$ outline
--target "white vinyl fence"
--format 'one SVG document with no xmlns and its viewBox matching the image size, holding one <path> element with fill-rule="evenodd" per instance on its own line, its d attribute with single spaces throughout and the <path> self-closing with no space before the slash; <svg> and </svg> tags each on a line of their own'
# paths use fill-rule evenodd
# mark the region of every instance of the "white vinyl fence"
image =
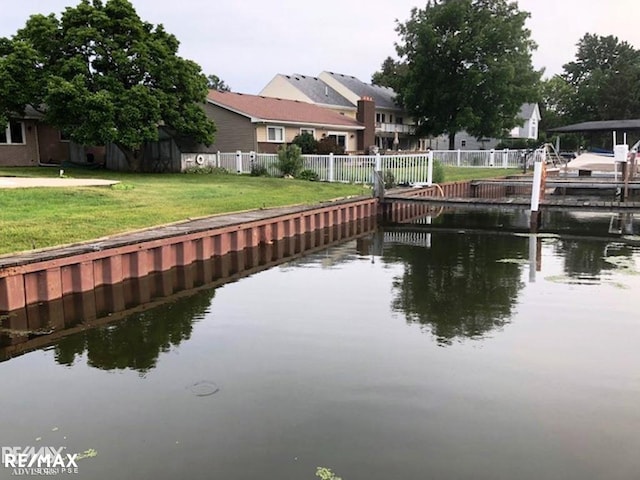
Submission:
<svg viewBox="0 0 640 480">
<path fill-rule="evenodd" d="M 520 150 L 492 150 L 478 151 L 458 150 L 456 151 L 431 151 L 427 153 L 415 154 L 373 155 L 303 155 L 304 161 L 303 169 L 311 170 L 317 174 L 320 181 L 351 183 L 372 183 L 373 171 L 378 170 L 392 173 L 397 183 L 431 184 L 432 168 L 429 161 L 430 157 L 444 165 L 474 168 L 521 168 L 524 160 L 524 152 Z M 234 153 L 182 154 L 182 171 L 195 167 L 215 167 L 239 174 L 251 173 L 255 168 L 264 168 L 273 177 L 281 174 L 277 166 L 278 162 L 278 155 L 239 151 Z"/>
</svg>

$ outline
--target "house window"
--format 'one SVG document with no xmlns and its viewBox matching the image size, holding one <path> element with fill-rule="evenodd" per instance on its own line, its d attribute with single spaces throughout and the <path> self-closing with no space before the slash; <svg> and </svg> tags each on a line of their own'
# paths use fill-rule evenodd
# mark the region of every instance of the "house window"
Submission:
<svg viewBox="0 0 640 480">
<path fill-rule="evenodd" d="M 23 122 L 15 121 L 10 121 L 4 130 L 0 128 L 0 144 L 24 144 L 24 126 Z"/>
<path fill-rule="evenodd" d="M 379 123 L 385 123 L 386 119 L 386 117 L 384 113 L 376 113 L 376 122 Z"/>
<path fill-rule="evenodd" d="M 537 123 L 535 118 L 532 118 L 530 124 L 530 132 L 529 137 L 532 139 L 537 139 Z"/>
<path fill-rule="evenodd" d="M 461 143 L 461 147 L 466 147 L 466 140 L 462 140 Z"/>
<path fill-rule="evenodd" d="M 328 138 L 333 139 L 337 146 L 342 148 L 347 151 L 347 135 L 346 133 L 330 132 L 329 131 Z"/>
<path fill-rule="evenodd" d="M 403 117 L 399 117 L 397 116 L 396 118 L 396 122 L 395 123 L 400 125 L 404 123 L 403 121 Z"/>
<path fill-rule="evenodd" d="M 277 142 L 281 143 L 284 142 L 284 127 L 267 127 L 267 140 L 270 142 Z"/>
<path fill-rule="evenodd" d="M 315 129 L 309 128 L 302 128 L 300 129 L 300 133 L 301 135 L 305 134 L 308 134 L 315 138 Z"/>
</svg>

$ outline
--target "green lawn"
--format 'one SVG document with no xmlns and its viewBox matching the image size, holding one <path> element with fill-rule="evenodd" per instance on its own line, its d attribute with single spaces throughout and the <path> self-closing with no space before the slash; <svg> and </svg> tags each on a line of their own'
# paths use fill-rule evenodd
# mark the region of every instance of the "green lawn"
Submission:
<svg viewBox="0 0 640 480">
<path fill-rule="evenodd" d="M 449 182 L 489 178 L 495 178 L 504 177 L 510 175 L 522 174 L 522 169 L 507 169 L 483 167 L 462 167 L 444 166 L 445 176 L 445 181 Z"/>
<path fill-rule="evenodd" d="M 334 184 L 274 178 L 263 178 L 233 175 L 163 174 L 139 174 L 119 173 L 102 170 L 65 169 L 65 176 L 76 178 L 101 178 L 119 180 L 120 184 L 109 187 L 0 189 L 0 254 L 4 254 L 83 241 L 142 228 L 210 215 L 259 208 L 298 204 L 312 204 L 320 201 L 355 195 L 371 195 L 370 188 L 362 185 Z M 500 176 L 506 174 L 505 170 L 452 168 L 446 168 L 447 179 L 454 180 Z M 6 168 L 0 168 L 0 176 L 59 176 L 59 170 L 54 168 Z"/>
</svg>

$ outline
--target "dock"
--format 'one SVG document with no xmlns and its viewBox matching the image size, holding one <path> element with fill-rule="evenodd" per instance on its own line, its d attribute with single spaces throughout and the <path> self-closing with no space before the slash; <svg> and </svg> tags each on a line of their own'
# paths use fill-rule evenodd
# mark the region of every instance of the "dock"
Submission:
<svg viewBox="0 0 640 480">
<path fill-rule="evenodd" d="M 472 208 L 504 208 L 525 209 L 531 207 L 531 198 L 532 178 L 523 176 L 500 179 L 473 180 L 452 190 L 445 185 L 420 188 L 407 188 L 391 190 L 385 194 L 383 202 L 390 205 L 408 203 L 441 206 Z M 554 177 L 546 177 L 544 190 L 546 194 L 540 199 L 539 208 L 550 210 L 588 210 L 618 212 L 631 212 L 640 211 L 640 181 L 624 181 L 609 177 Z M 621 193 L 628 192 L 626 202 Z M 610 191 L 611 195 L 606 195 L 605 191 Z"/>
</svg>

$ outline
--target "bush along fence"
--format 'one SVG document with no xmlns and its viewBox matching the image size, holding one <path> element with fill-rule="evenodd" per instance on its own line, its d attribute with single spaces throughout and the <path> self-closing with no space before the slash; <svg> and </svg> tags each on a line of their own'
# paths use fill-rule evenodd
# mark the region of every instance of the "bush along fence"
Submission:
<svg viewBox="0 0 640 480">
<path fill-rule="evenodd" d="M 453 151 L 432 151 L 420 154 L 366 155 L 303 155 L 304 162 L 303 169 L 315 172 L 319 181 L 353 183 L 372 183 L 373 171 L 391 172 L 395 182 L 431 185 L 433 177 L 433 160 L 439 161 L 443 165 L 470 167 L 520 168 L 523 164 L 524 154 L 519 150 L 489 150 L 477 151 L 455 150 Z M 269 154 L 238 151 L 234 153 L 220 153 L 182 154 L 182 171 L 197 168 L 220 168 L 232 173 L 247 174 L 258 169 L 272 176 L 280 176 L 277 154 Z"/>
</svg>

